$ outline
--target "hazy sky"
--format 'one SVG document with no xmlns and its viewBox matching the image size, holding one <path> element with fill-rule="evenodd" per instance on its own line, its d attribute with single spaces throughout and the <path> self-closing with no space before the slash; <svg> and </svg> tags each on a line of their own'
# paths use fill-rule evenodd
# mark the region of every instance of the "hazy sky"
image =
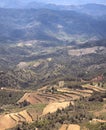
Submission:
<svg viewBox="0 0 106 130">
<path fill-rule="evenodd" d="M 0 0 L 0 5 L 4 3 L 6 3 L 8 5 L 9 4 L 10 5 L 14 3 L 19 3 L 17 4 L 22 3 L 27 3 L 35 1 L 35 2 L 46 3 L 58 4 L 63 5 L 63 4 L 66 5 L 72 5 L 70 4 L 74 5 L 78 5 L 90 3 L 103 4 L 105 4 L 106 6 L 106 0 Z"/>
<path fill-rule="evenodd" d="M 42 2 L 46 2 L 58 4 L 80 4 L 93 3 L 102 4 L 106 4 L 106 0 L 34 0 L 37 1 L 41 2 L 40 1 Z"/>
</svg>

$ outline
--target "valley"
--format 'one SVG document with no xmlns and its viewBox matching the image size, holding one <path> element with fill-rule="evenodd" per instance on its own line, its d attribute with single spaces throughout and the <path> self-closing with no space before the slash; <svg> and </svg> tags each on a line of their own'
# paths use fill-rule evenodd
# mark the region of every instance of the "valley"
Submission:
<svg viewBox="0 0 106 130">
<path fill-rule="evenodd" d="M 8 0 L 4 0 L 3 2 L 0 2 L 0 130 L 106 130 L 106 4 L 89 3 L 82 5 L 63 5 L 43 3 L 36 1 L 26 0 L 28 1 L 13 0 L 10 4 Z"/>
<path fill-rule="evenodd" d="M 105 41 L 99 40 L 101 41 L 93 41 L 81 44 L 75 43 L 65 43 L 60 45 L 56 43 L 52 45 L 51 43 L 44 41 L 30 41 L 13 44 L 9 44 L 8 46 L 2 46 L 5 51 L 4 55 L 0 55 L 1 59 L 6 61 L 8 64 L 4 64 L 4 62 L 0 62 L 0 67 L 2 71 L 0 73 L 0 83 L 1 91 L 0 89 L 1 111 L 0 130 L 10 129 L 17 130 L 18 128 L 22 129 L 25 128 L 25 130 L 37 128 L 41 130 L 45 129 L 62 130 L 71 129 L 70 127 L 82 130 L 88 129 L 91 125 L 95 124 L 94 122 L 99 123 L 103 122 L 105 128 L 105 122 L 106 118 L 105 114 L 106 94 L 106 81 L 105 68 L 106 62 L 105 58 L 106 52 Z M 10 123 L 5 124 L 6 121 Z M 7 57 L 9 53 L 9 58 Z M 92 122 L 91 124 L 88 123 Z"/>
</svg>

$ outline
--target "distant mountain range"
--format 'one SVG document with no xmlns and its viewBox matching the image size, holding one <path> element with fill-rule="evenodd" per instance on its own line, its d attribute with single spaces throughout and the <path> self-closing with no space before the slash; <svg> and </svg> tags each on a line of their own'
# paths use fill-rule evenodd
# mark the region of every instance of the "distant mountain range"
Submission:
<svg viewBox="0 0 106 130">
<path fill-rule="evenodd" d="M 64 5 L 48 4 L 49 1 L 46 2 L 42 0 L 42 1 L 36 0 L 38 1 L 32 0 L 11 0 L 11 4 L 9 0 L 0 1 L 0 42 L 14 41 L 27 40 L 31 40 L 35 39 L 42 40 L 46 40 L 50 39 L 54 40 L 69 41 L 78 40 L 83 41 L 89 39 L 104 39 L 106 35 L 106 6 L 101 4 L 96 4 L 76 5 Z"/>
<path fill-rule="evenodd" d="M 73 11 L 66 11 L 43 9 L 37 9 L 39 10 L 33 9 L 29 9 L 24 10 L 18 9 L 0 9 L 0 41 L 3 42 L 10 41 L 29 40 L 37 39 L 40 40 L 46 40 L 50 39 L 61 40 L 70 40 L 79 39 L 83 41 L 83 39 L 96 38 L 96 39 L 101 38 L 105 38 L 106 34 L 106 20 L 103 16 L 104 19 L 103 20 L 99 20 L 99 18 L 95 18 L 95 19 L 88 15 L 80 13 Z"/>
<path fill-rule="evenodd" d="M 67 5 L 64 5 L 63 3 L 59 5 L 55 4 L 49 3 L 49 1 L 45 2 L 44 0 L 39 1 L 39 0 L 34 1 L 36 0 L 11 0 L 11 3 L 10 0 L 2 0 L 4 1 L 0 1 L 0 8 L 6 8 L 21 9 L 45 9 L 60 10 L 75 10 L 73 11 L 84 13 L 95 16 L 106 15 L 106 8 L 105 1 L 102 2 L 105 4 L 101 4 L 89 3 L 91 1 L 87 2 L 88 1 L 84 2 L 80 1 L 80 3 L 76 0 L 76 2 L 74 1 L 71 6 L 71 4 Z M 77 6 L 75 3 L 78 3 Z M 56 3 L 56 1 L 53 2 Z M 96 2 L 97 3 L 100 1 Z M 88 3 L 90 4 L 85 4 Z"/>
<path fill-rule="evenodd" d="M 42 86 L 52 82 L 64 80 L 76 80 L 76 77 L 87 79 L 93 79 L 90 77 L 95 77 L 105 72 L 106 60 L 106 13 L 106 6 L 99 4 L 73 5 L 60 5 L 44 3 L 42 1 L 18 0 L 11 0 L 2 0 L 0 3 L 0 65 L 0 87 L 8 87 L 6 86 L 15 87 L 33 87 Z"/>
</svg>

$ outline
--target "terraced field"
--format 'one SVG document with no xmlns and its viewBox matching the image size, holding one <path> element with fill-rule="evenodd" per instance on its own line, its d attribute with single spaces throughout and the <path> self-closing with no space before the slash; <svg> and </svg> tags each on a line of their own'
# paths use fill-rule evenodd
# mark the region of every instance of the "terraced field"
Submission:
<svg viewBox="0 0 106 130">
<path fill-rule="evenodd" d="M 27 122 L 31 123 L 33 120 L 32 116 L 30 115 L 32 114 L 30 114 L 25 110 L 17 113 L 12 113 L 4 115 L 3 114 L 0 118 L 0 130 L 3 130 L 14 127 L 18 124 L 22 122 Z"/>
<path fill-rule="evenodd" d="M 43 90 L 42 88 L 40 92 L 40 88 L 39 91 L 31 93 L 25 93 L 24 96 L 16 103 L 21 103 L 26 100 L 28 102 L 31 104 L 43 103 L 47 104 L 51 102 L 64 101 L 72 101 L 78 99 L 80 99 L 82 97 L 90 97 L 94 91 L 104 93 L 106 90 L 102 88 L 95 86 L 93 86 L 88 84 L 81 87 L 83 87 L 82 91 L 81 89 L 77 89 L 73 90 L 75 89 L 63 88 L 58 88 L 54 93 L 45 91 L 48 89 L 45 86 Z"/>
<path fill-rule="evenodd" d="M 83 88 L 87 88 L 87 89 L 99 92 L 104 93 L 106 90 L 106 89 L 99 87 L 96 85 L 95 86 L 93 85 L 85 84 L 87 85 L 82 85 Z"/>
<path fill-rule="evenodd" d="M 57 111 L 58 109 L 62 110 L 64 108 L 68 107 L 70 104 L 69 100 L 68 102 L 59 102 L 51 103 L 46 106 L 43 111 L 43 115 L 45 115 L 49 113 L 53 113 Z"/>
<path fill-rule="evenodd" d="M 20 123 L 25 122 L 32 122 L 37 119 L 37 115 L 41 116 L 41 117 L 49 113 L 53 113 L 60 109 L 60 110 L 64 108 L 64 109 L 70 105 L 74 106 L 75 105 L 75 101 L 80 99 L 83 98 L 87 98 L 91 97 L 94 92 L 97 92 L 102 93 L 106 92 L 106 90 L 102 88 L 97 86 L 96 84 L 95 86 L 88 84 L 84 84 L 86 85 L 82 85 L 82 89 L 79 88 L 75 89 L 65 87 L 61 87 L 61 88 L 57 86 L 53 89 L 52 87 L 44 87 L 36 91 L 30 92 L 26 92 L 22 98 L 16 103 L 19 104 L 19 105 L 25 102 L 25 101 L 29 103 L 29 106 L 24 108 L 23 111 L 12 113 L 1 115 L 0 120 L 0 130 L 4 130 L 8 128 L 11 128 L 15 126 Z M 71 123 L 69 126 L 64 125 L 59 129 L 62 130 L 66 130 L 66 126 L 67 128 L 67 130 L 80 130 L 80 127 L 78 126 L 73 125 L 72 127 Z M 44 108 L 42 107 L 40 115 L 36 112 L 32 110 L 33 108 L 34 110 L 33 105 L 37 105 L 40 104 L 46 104 L 46 107 Z M 103 122 L 105 121 L 101 120 L 95 120 L 98 122 L 102 121 Z M 95 112 L 95 114 L 98 114 L 98 112 Z M 5 125 L 5 122 L 9 122 L 7 123 Z M 36 115 L 35 117 L 32 115 Z M 40 108 L 41 107 L 37 108 L 40 109 Z M 30 109 L 30 111 L 27 110 Z M 104 109 L 103 112 L 105 111 Z M 101 114 L 100 112 L 99 114 Z"/>
</svg>

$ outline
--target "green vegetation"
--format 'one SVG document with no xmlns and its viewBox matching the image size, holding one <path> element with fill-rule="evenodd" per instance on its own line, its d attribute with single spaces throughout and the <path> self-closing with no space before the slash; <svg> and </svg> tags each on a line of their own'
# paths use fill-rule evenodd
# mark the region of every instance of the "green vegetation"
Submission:
<svg viewBox="0 0 106 130">
<path fill-rule="evenodd" d="M 16 102 L 22 97 L 24 93 L 22 92 L 8 91 L 4 90 L 0 90 L 0 106 L 12 104 L 12 105 L 16 105 Z"/>
<path fill-rule="evenodd" d="M 59 110 L 55 113 L 46 115 L 46 116 L 38 118 L 39 119 L 32 124 L 24 124 L 20 125 L 12 130 L 17 130 L 17 128 L 20 128 L 22 130 L 27 129 L 25 130 L 29 129 L 32 130 L 37 127 L 38 128 L 40 129 L 38 130 L 48 130 L 52 129 L 53 130 L 57 130 L 61 125 L 65 123 L 68 124 L 73 124 L 73 123 L 77 124 L 81 124 L 85 122 L 89 122 L 87 121 L 92 120 L 93 116 L 85 107 L 87 105 L 84 105 L 84 103 L 82 108 L 81 105 L 76 103 L 75 107 L 71 106 L 71 105 L 65 109 L 60 110 L 58 109 Z"/>
<path fill-rule="evenodd" d="M 47 105 L 45 104 L 38 103 L 38 104 L 28 106 L 27 109 L 28 111 L 32 111 L 33 110 L 37 112 L 37 113 L 41 113 L 45 107 Z"/>
<path fill-rule="evenodd" d="M 55 10 L 46 9 L 40 10 L 30 9 L 26 10 L 14 9 L 5 9 L 1 8 L 0 11 L 0 30 L 0 96 L 0 113 L 19 112 L 17 111 L 26 110 L 30 113 L 35 113 L 31 116 L 37 117 L 32 124 L 23 123 L 18 125 L 14 130 L 34 130 L 37 126 L 41 130 L 56 130 L 63 124 L 68 124 L 73 123 L 81 125 L 85 124 L 85 128 L 86 127 L 91 130 L 106 130 L 106 125 L 102 123 L 92 124 L 87 122 L 91 121 L 94 118 L 106 119 L 106 113 L 104 112 L 97 116 L 96 116 L 95 112 L 101 111 L 106 103 L 105 98 L 106 100 L 106 92 L 96 92 L 93 90 L 94 93 L 89 97 L 84 98 L 82 90 L 84 89 L 82 85 L 86 85 L 88 82 L 92 87 L 97 84 L 102 89 L 106 88 L 106 22 L 106 16 L 98 17 L 90 17 L 89 15 L 83 14 L 79 11 L 79 12 L 63 10 Z M 21 103 L 17 104 L 17 101 L 23 96 L 25 92 L 32 92 L 41 87 L 46 86 L 52 88 L 45 91 L 41 93 L 45 98 L 47 95 L 46 93 L 48 90 L 49 96 L 46 101 L 49 102 L 49 99 L 56 101 L 59 99 L 72 100 L 71 93 L 65 93 L 57 91 L 57 86 L 60 80 L 65 82 L 63 87 L 73 91 L 79 88 L 79 93 L 81 92 L 80 100 L 75 100 L 75 105 L 71 105 L 65 109 L 59 110 L 52 114 L 48 114 L 44 116 L 40 116 L 46 104 L 42 103 L 32 105 L 26 99 Z M 73 94 L 73 96 L 79 97 L 80 94 Z M 52 94 L 57 95 L 57 98 L 53 98 Z M 91 95 L 88 91 L 87 96 Z"/>
<path fill-rule="evenodd" d="M 90 129 L 88 130 L 105 130 L 106 128 L 106 123 L 89 123 L 85 126 L 88 128 Z"/>
<path fill-rule="evenodd" d="M 76 102 L 79 107 L 85 109 L 87 110 L 85 111 L 92 111 L 92 112 L 96 110 L 101 110 L 103 106 L 104 102 L 94 101 L 90 102 L 92 101 L 84 100 L 80 100 L 82 101 L 78 101 Z"/>
<path fill-rule="evenodd" d="M 96 81 L 102 83 L 102 87 L 106 88 L 105 87 L 105 77 L 105 61 L 106 61 L 105 57 L 106 53 L 104 44 L 106 40 L 101 40 L 99 41 L 91 41 L 94 42 L 93 47 L 97 47 L 98 52 L 88 54 L 79 56 L 74 55 L 76 56 L 71 55 L 71 50 L 82 49 L 92 47 L 92 46 L 90 42 L 84 43 L 80 47 L 80 44 L 74 43 L 72 42 L 68 43 L 57 41 L 40 41 L 36 43 L 35 41 L 31 41 L 22 43 L 18 43 L 23 45 L 23 47 L 19 47 L 18 44 L 15 44 L 1 45 L 0 52 L 0 70 L 1 68 L 0 75 L 0 87 L 7 87 L 29 89 L 34 89 L 50 84 L 50 85 L 55 84 L 62 80 L 67 81 L 66 88 L 67 86 L 72 88 L 76 86 L 77 87 L 81 85 L 81 79 L 86 81 L 90 81 L 98 76 L 99 76 L 103 75 L 103 79 L 104 81 Z M 29 43 L 31 46 L 29 47 L 25 46 Z M 49 58 L 53 59 L 50 61 L 46 60 Z M 9 52 L 10 56 L 8 58 L 8 54 Z M 39 63 L 37 66 L 35 64 Z M 70 55 L 69 53 L 70 50 Z M 7 63 L 4 62 L 6 61 Z"/>
<path fill-rule="evenodd" d="M 28 129 L 32 130 L 36 128 L 39 128 L 39 130 L 56 130 L 60 128 L 62 124 L 79 124 L 82 128 L 85 127 L 89 129 L 90 130 L 105 130 L 106 128 L 106 123 L 86 123 L 96 118 L 99 119 L 106 119 L 105 116 L 101 115 L 97 117 L 94 112 L 102 110 L 105 103 L 106 103 L 105 101 L 101 101 L 103 102 L 97 100 L 91 101 L 89 101 L 89 98 L 80 98 L 80 100 L 75 101 L 75 105 L 73 107 L 70 103 L 69 107 L 66 108 L 61 110 L 59 109 L 58 108 L 57 112 L 50 114 L 50 113 L 44 116 L 38 116 L 36 121 L 35 121 L 31 124 L 24 123 L 20 125 L 19 125 L 15 128 L 11 129 L 14 130 L 28 130 Z M 27 110 L 32 110 L 33 107 L 33 110 L 40 111 L 40 112 L 44 109 L 45 105 L 46 104 L 38 104 L 36 105 L 32 105 L 28 106 Z M 98 94 L 101 98 L 103 95 L 99 93 L 95 93 L 94 95 Z"/>
</svg>

